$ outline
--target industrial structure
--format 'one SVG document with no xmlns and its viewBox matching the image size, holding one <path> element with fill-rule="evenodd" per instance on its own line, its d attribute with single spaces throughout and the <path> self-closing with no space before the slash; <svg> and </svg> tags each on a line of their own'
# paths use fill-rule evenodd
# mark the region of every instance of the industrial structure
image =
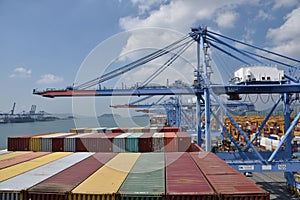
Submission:
<svg viewBox="0 0 300 200">
<path fill-rule="evenodd" d="M 214 152 L 221 158 L 240 172 L 285 172 L 288 184 L 296 188 L 300 189 L 300 183 L 294 180 L 294 173 L 300 171 L 300 161 L 293 160 L 292 155 L 292 133 L 300 117 L 300 112 L 291 119 L 291 104 L 297 100 L 300 92 L 300 84 L 297 76 L 300 60 L 294 59 L 220 34 L 209 30 L 205 27 L 192 28 L 188 35 L 169 45 L 122 67 L 111 71 L 101 76 L 94 79 L 70 88 L 59 90 L 33 91 L 34 94 L 41 95 L 45 97 L 90 96 L 130 96 L 173 95 L 177 96 L 184 95 L 192 95 L 196 96 L 196 121 L 195 128 L 197 135 L 197 143 L 204 146 L 206 151 L 212 151 L 211 132 L 211 122 L 213 118 L 218 124 L 223 135 L 227 137 L 235 147 L 236 151 L 226 152 Z M 232 115 L 222 100 L 221 96 L 227 95 L 229 100 L 240 100 L 242 95 L 249 95 L 252 94 L 275 94 L 279 96 L 259 127 L 251 140 Z M 192 84 L 179 87 L 171 86 L 152 87 L 146 85 L 174 62 L 185 51 L 191 46 L 196 41 L 197 49 L 197 65 L 195 68 L 195 79 Z M 152 61 L 160 56 L 172 56 L 154 74 L 149 77 L 142 86 L 128 89 L 92 89 L 91 87 L 102 83 L 113 78 L 121 75 Z M 284 129 L 284 134 L 276 148 L 270 151 L 261 151 L 253 144 L 259 136 L 264 126 L 270 118 L 275 110 L 281 104 L 283 105 Z M 223 84 L 219 84 L 213 83 L 210 79 L 212 54 L 218 52 L 227 58 L 234 60 L 247 67 L 236 72 L 231 82 Z M 220 116 L 227 116 L 234 127 L 244 139 L 246 145 L 242 145 L 229 133 Z M 253 67 L 259 69 L 268 67 L 270 73 L 266 74 L 258 73 Z M 214 109 L 212 104 L 217 104 L 219 109 Z M 238 49 L 235 44 L 246 47 Z M 216 114 L 221 112 L 225 115 Z M 205 121 L 201 124 L 203 118 Z"/>
</svg>

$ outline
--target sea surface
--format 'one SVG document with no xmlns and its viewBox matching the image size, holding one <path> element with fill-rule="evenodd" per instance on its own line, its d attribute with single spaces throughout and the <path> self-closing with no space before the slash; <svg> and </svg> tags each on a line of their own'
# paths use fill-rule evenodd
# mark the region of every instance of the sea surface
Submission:
<svg viewBox="0 0 300 200">
<path fill-rule="evenodd" d="M 0 124 L 0 150 L 7 149 L 7 138 L 11 136 L 18 136 L 32 134 L 41 133 L 64 132 L 69 132 L 73 128 L 87 128 L 108 127 L 106 128 L 115 127 L 142 127 L 149 126 L 149 117 L 143 116 L 128 118 L 124 117 L 115 117 L 117 118 L 109 117 L 91 118 L 69 119 L 50 121 L 33 122 L 23 123 L 12 123 Z"/>
</svg>

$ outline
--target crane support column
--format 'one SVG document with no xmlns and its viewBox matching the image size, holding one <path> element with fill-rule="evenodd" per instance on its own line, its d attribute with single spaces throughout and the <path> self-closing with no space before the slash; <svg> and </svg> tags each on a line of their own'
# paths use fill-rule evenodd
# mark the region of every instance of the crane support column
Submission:
<svg viewBox="0 0 300 200">
<path fill-rule="evenodd" d="M 286 134 L 291 124 L 291 119 L 290 114 L 291 116 L 290 104 L 290 100 L 289 95 L 288 93 L 284 93 L 283 97 L 284 99 L 284 130 L 285 134 Z M 287 159 L 290 160 L 292 159 L 292 143 L 291 145 L 292 138 L 292 134 L 289 134 L 287 137 L 285 151 L 287 154 Z"/>
</svg>

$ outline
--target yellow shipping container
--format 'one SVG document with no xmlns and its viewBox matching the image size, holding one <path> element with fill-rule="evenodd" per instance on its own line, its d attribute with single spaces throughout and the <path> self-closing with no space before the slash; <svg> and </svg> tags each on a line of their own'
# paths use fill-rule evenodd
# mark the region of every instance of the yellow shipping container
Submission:
<svg viewBox="0 0 300 200">
<path fill-rule="evenodd" d="M 0 161 L 3 160 L 9 159 L 14 157 L 26 154 L 30 152 L 31 151 L 24 151 L 26 152 L 22 151 L 18 151 L 16 152 L 12 152 L 4 154 L 1 154 L 0 157 Z"/>
<path fill-rule="evenodd" d="M 59 159 L 61 158 L 69 155 L 73 153 L 70 152 L 56 152 L 25 162 L 6 168 L 0 170 L 0 182 L 8 179 L 13 177 L 31 170 L 46 164 Z"/>
<path fill-rule="evenodd" d="M 83 200 L 88 199 L 115 200 L 115 195 L 131 169 L 140 155 L 140 153 L 120 153 L 84 181 L 73 190 L 71 195 L 69 199 Z"/>
<path fill-rule="evenodd" d="M 30 142 L 29 149 L 30 151 L 34 151 L 38 152 L 42 150 L 41 147 L 42 149 L 42 142 L 41 138 L 54 137 L 62 136 L 70 133 L 48 133 L 50 134 L 43 135 L 32 137 L 30 138 Z"/>
</svg>

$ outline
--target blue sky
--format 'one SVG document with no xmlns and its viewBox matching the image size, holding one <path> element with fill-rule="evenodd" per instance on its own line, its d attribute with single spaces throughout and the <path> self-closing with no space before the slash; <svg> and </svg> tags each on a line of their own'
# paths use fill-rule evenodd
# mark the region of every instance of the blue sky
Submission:
<svg viewBox="0 0 300 200">
<path fill-rule="evenodd" d="M 136 0 L 46 0 L 39 1 L 31 0 L 26 1 L 18 0 L 0 0 L 0 66 L 1 70 L 0 77 L 0 88 L 1 94 L 0 111 L 7 112 L 11 109 L 13 102 L 17 103 L 17 112 L 30 109 L 31 104 L 36 104 L 38 110 L 43 110 L 54 113 L 72 113 L 72 98 L 64 99 L 60 98 L 50 99 L 32 95 L 32 89 L 37 88 L 41 89 L 50 88 L 63 88 L 74 83 L 78 72 L 96 47 L 104 48 L 100 56 L 112 58 L 119 55 L 130 55 L 130 52 L 143 47 L 156 48 L 163 44 L 167 44 L 172 42 L 173 37 L 165 37 L 162 33 L 160 38 L 153 39 L 146 34 L 135 34 L 135 29 L 159 28 L 171 30 L 179 35 L 188 33 L 191 27 L 204 24 L 213 30 L 246 42 L 273 50 L 299 59 L 300 49 L 298 45 L 300 41 L 300 4 L 298 0 L 273 0 L 269 1 L 259 0 L 248 1 L 240 0 L 214 0 L 210 1 L 198 0 L 150 0 L 146 1 Z M 95 99 L 94 103 L 98 113 L 109 111 L 108 105 L 113 101 L 106 99 Z M 124 31 L 131 32 L 127 36 Z M 139 76 L 138 70 L 134 75 Z"/>
</svg>

